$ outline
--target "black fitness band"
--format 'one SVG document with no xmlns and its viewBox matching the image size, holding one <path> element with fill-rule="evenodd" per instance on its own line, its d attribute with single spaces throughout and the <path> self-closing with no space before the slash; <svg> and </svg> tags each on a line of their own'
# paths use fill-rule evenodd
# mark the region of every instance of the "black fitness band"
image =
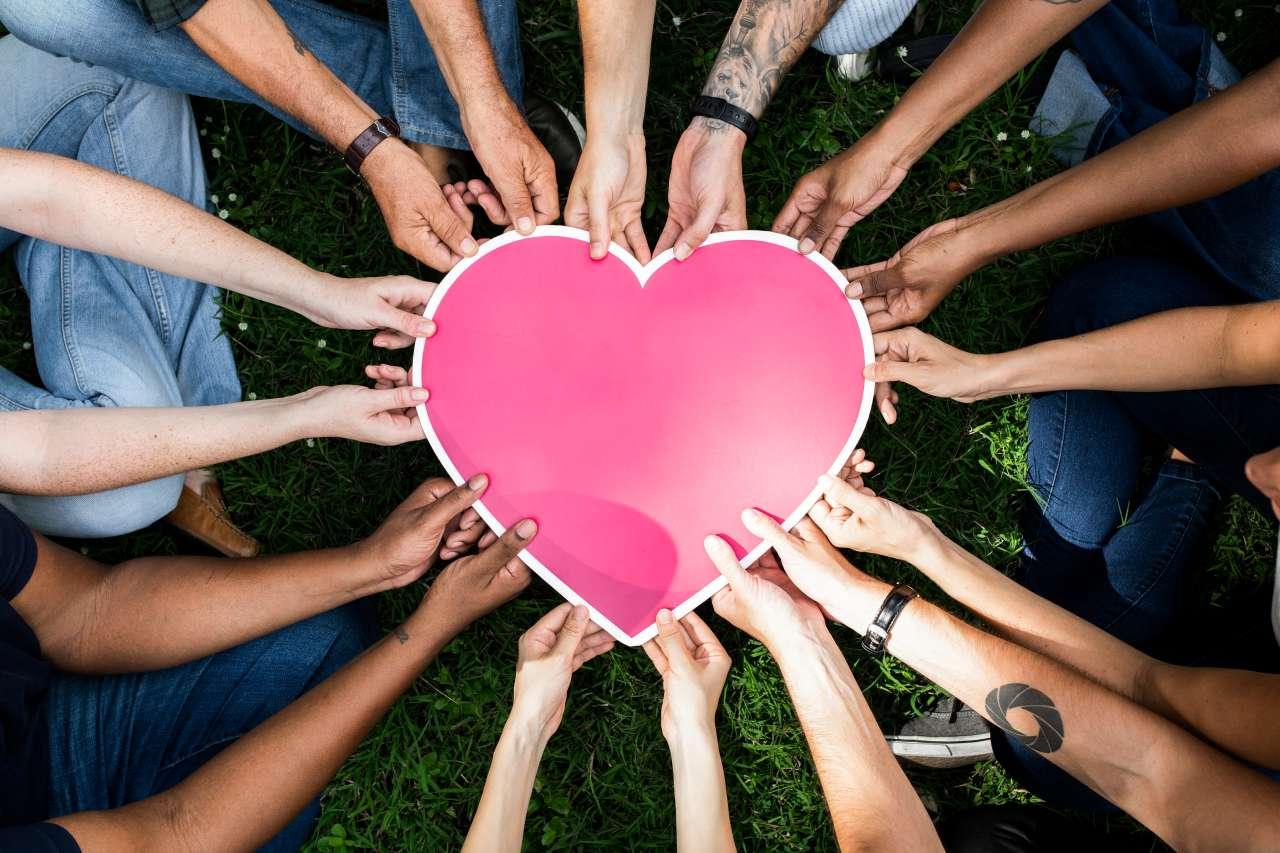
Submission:
<svg viewBox="0 0 1280 853">
<path fill-rule="evenodd" d="M 749 112 L 728 102 L 724 99 L 712 96 L 700 95 L 694 101 L 691 109 L 693 116 L 700 116 L 725 122 L 741 130 L 746 135 L 748 143 L 755 138 L 758 128 L 758 121 Z"/>
<path fill-rule="evenodd" d="M 907 604 L 919 595 L 912 587 L 906 584 L 899 583 L 891 589 L 873 620 L 864 633 L 861 643 L 863 650 L 870 654 L 878 655 L 882 654 L 888 641 L 891 629 Z"/>
</svg>

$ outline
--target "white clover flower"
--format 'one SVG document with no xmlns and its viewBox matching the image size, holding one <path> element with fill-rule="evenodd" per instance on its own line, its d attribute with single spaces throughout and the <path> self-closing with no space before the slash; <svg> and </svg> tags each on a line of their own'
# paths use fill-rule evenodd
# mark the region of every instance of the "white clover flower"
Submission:
<svg viewBox="0 0 1280 853">
<path fill-rule="evenodd" d="M 206 123 L 211 123 L 212 121 L 212 117 L 208 115 L 206 115 L 202 120 Z"/>
<path fill-rule="evenodd" d="M 229 132 L 230 130 L 229 124 L 228 126 L 224 124 L 223 129 L 222 129 L 224 134 Z"/>
<path fill-rule="evenodd" d="M 86 546 L 82 546 L 80 549 L 80 553 L 87 556 L 89 553 L 89 548 Z"/>
<path fill-rule="evenodd" d="M 306 441 L 306 446 L 309 448 L 315 448 L 315 440 L 312 438 L 307 438 Z"/>
<path fill-rule="evenodd" d="M 212 194 L 210 197 L 210 201 L 214 204 L 219 204 L 221 198 L 216 194 Z"/>
<path fill-rule="evenodd" d="M 25 341 L 22 345 L 23 350 L 28 351 L 32 349 L 33 345 L 31 341 Z"/>
<path fill-rule="evenodd" d="M 221 158 L 222 154 L 219 148 L 215 147 L 211 149 L 211 156 L 216 160 Z"/>
<path fill-rule="evenodd" d="M 1003 131 L 997 133 L 995 138 L 997 142 L 1003 142 L 1007 141 L 1008 137 L 1007 133 Z"/>
<path fill-rule="evenodd" d="M 1234 10 L 1234 17 L 1238 18 L 1242 18 L 1243 14 L 1243 9 L 1239 8 Z"/>
<path fill-rule="evenodd" d="M 238 199 L 238 195 L 233 192 L 228 194 L 228 200 L 231 202 L 236 202 Z"/>
<path fill-rule="evenodd" d="M 1031 138 L 1031 131 L 1025 129 L 1020 132 L 1020 137 L 1025 140 Z"/>
<path fill-rule="evenodd" d="M 199 132 L 199 136 L 203 137 L 207 136 L 207 132 L 208 134 L 207 128 L 201 128 Z"/>
<path fill-rule="evenodd" d="M 247 400 L 253 401 L 257 399 L 257 395 L 256 392 L 249 391 L 247 395 Z"/>
<path fill-rule="evenodd" d="M 322 338 L 317 340 L 316 345 L 318 349 L 323 349 L 327 347 L 327 341 Z"/>
<path fill-rule="evenodd" d="M 901 45 L 896 48 L 896 55 L 900 58 L 905 59 L 908 54 L 908 49 L 905 45 Z"/>
<path fill-rule="evenodd" d="M 680 16 L 673 16 L 671 20 L 672 26 L 678 29 L 683 23 L 683 18 Z"/>
<path fill-rule="evenodd" d="M 244 321 L 238 322 L 238 329 L 242 332 L 247 331 L 249 327 L 248 323 Z"/>
<path fill-rule="evenodd" d="M 1216 35 L 1216 41 L 1220 43 L 1224 42 L 1227 38 L 1227 33 L 1220 31 Z"/>
<path fill-rule="evenodd" d="M 224 220 L 228 219 L 229 215 L 229 211 L 224 208 L 218 211 L 219 218 Z"/>
<path fill-rule="evenodd" d="M 1033 167 L 1031 165 L 1027 165 L 1025 168 L 1025 172 L 1030 173 L 1033 171 Z"/>
</svg>

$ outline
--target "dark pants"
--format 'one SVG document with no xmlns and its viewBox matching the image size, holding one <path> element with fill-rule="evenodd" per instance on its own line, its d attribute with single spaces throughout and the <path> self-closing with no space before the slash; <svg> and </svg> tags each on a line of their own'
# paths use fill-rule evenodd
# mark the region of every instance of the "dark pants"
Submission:
<svg viewBox="0 0 1280 853">
<path fill-rule="evenodd" d="M 1267 503 L 1244 476 L 1243 465 L 1251 455 L 1280 446 L 1280 385 L 1172 393 L 1058 392 L 1034 396 L 1030 410 L 1029 480 L 1035 499 L 1024 523 L 1025 548 L 1020 579 L 1027 587 L 1146 652 L 1167 655 L 1189 604 L 1188 587 L 1204 545 L 1211 515 L 1221 495 L 1240 494 L 1270 515 Z M 1044 323 L 1044 337 L 1055 338 L 1079 334 L 1170 309 L 1280 299 L 1280 175 L 1271 172 L 1220 197 L 1141 219 L 1126 242 L 1140 253 L 1102 260 L 1074 270 L 1053 290 Z M 1113 103 L 1090 142 L 1091 154 L 1120 143 L 1159 120 L 1212 94 L 1206 82 L 1210 40 L 1203 29 L 1182 21 L 1170 0 L 1114 0 L 1073 33 L 1072 44 Z M 1109 804 L 1042 758 L 995 731 L 992 745 L 998 759 L 1023 786 L 1056 805 L 1109 810 Z M 1170 446 L 1180 450 L 1198 464 L 1161 461 Z"/>
</svg>

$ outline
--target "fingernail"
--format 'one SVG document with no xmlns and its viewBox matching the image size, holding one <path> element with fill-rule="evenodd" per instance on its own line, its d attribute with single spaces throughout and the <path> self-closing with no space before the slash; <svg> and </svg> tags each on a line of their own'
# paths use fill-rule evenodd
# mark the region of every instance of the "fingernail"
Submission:
<svg viewBox="0 0 1280 853">
<path fill-rule="evenodd" d="M 597 242 L 592 242 L 590 249 L 590 254 L 593 259 L 599 259 L 603 257 L 605 253 L 603 245 Z"/>
<path fill-rule="evenodd" d="M 672 623 L 673 619 L 671 611 L 667 609 L 660 609 L 657 613 L 656 620 L 659 625 L 668 625 Z"/>
<path fill-rule="evenodd" d="M 415 401 L 420 402 L 427 400 L 429 396 L 428 390 L 424 388 L 414 388 L 411 392 L 411 399 Z"/>
<path fill-rule="evenodd" d="M 486 475 L 482 473 L 481 474 L 477 474 L 468 480 L 467 485 L 471 490 L 479 490 L 483 488 L 487 485 L 488 479 Z"/>
<path fill-rule="evenodd" d="M 753 508 L 747 508 L 742 511 L 741 516 L 742 520 L 746 523 L 751 523 L 760 519 L 760 513 Z"/>
<path fill-rule="evenodd" d="M 675 248 L 675 258 L 678 260 L 684 260 L 692 254 L 692 248 L 686 243 L 681 241 Z"/>
<path fill-rule="evenodd" d="M 806 237 L 798 244 L 798 251 L 803 254 L 807 254 L 813 250 L 815 246 L 815 242 L 811 239 Z"/>
<path fill-rule="evenodd" d="M 575 605 L 571 614 L 571 619 L 576 623 L 581 623 L 586 621 L 589 616 L 589 611 L 584 605 Z"/>
<path fill-rule="evenodd" d="M 704 538 L 704 549 L 709 554 L 720 547 L 720 540 L 718 536 L 714 535 L 710 535 Z"/>
<path fill-rule="evenodd" d="M 818 479 L 818 484 L 825 489 L 829 487 L 833 484 L 834 480 L 832 476 L 828 474 L 823 474 Z"/>
<path fill-rule="evenodd" d="M 534 227 L 533 221 L 528 217 L 521 217 L 516 221 L 517 228 L 521 233 L 526 234 L 531 233 Z"/>
<path fill-rule="evenodd" d="M 418 323 L 417 328 L 417 333 L 421 336 L 428 337 L 434 334 L 436 330 L 436 324 L 432 321 L 426 320 Z"/>
<path fill-rule="evenodd" d="M 466 255 L 471 255 L 475 253 L 477 249 L 477 244 L 474 239 L 468 237 L 462 242 L 460 247 L 463 254 Z"/>
<path fill-rule="evenodd" d="M 845 291 L 848 298 L 859 298 L 863 295 L 864 289 L 861 282 L 850 282 Z"/>
<path fill-rule="evenodd" d="M 533 536 L 537 529 L 536 523 L 530 519 L 525 519 L 518 523 L 515 528 L 515 532 L 518 537 L 523 540 L 527 540 Z"/>
</svg>

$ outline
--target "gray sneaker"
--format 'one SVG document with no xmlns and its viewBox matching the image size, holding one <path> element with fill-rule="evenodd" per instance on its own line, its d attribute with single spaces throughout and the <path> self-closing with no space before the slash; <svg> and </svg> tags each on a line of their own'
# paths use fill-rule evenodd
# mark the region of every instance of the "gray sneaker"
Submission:
<svg viewBox="0 0 1280 853">
<path fill-rule="evenodd" d="M 959 767 L 992 758 L 991 738 L 988 724 L 972 709 L 952 697 L 944 697 L 925 713 L 907 722 L 898 734 L 885 737 L 893 753 L 901 760 L 925 767 L 940 768 Z"/>
</svg>

